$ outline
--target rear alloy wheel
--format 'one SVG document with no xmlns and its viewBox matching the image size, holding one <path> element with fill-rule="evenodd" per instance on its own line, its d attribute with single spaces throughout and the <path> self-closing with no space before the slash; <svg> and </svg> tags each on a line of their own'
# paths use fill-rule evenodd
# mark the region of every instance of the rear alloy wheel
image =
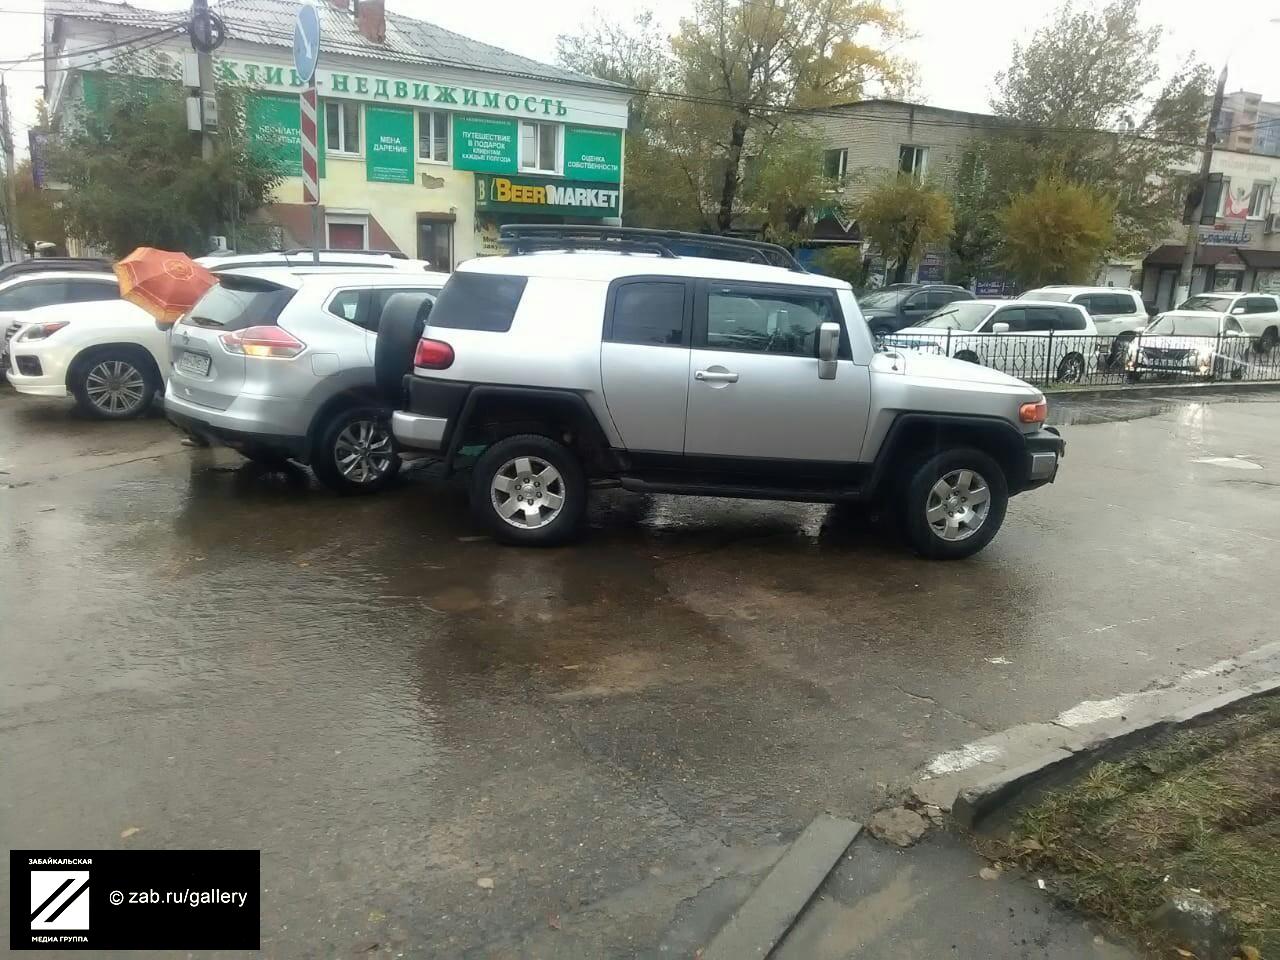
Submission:
<svg viewBox="0 0 1280 960">
<path fill-rule="evenodd" d="M 1057 370 L 1056 378 L 1059 382 L 1068 383 L 1079 383 L 1083 380 L 1085 371 L 1085 362 L 1083 356 L 1078 353 L 1070 353 L 1062 359 Z"/>
<path fill-rule="evenodd" d="M 132 352 L 96 354 L 80 364 L 72 380 L 72 391 L 81 410 L 94 417 L 105 419 L 127 419 L 139 416 L 146 412 L 156 391 L 155 385 L 146 365 Z"/>
<path fill-rule="evenodd" d="M 974 448 L 959 448 L 937 454 L 920 463 L 910 474 L 904 495 L 903 516 L 905 532 L 916 552 L 933 559 L 960 559 L 978 552 L 993 539 L 1003 522 L 1008 502 L 1007 482 L 1001 467 L 988 455 Z"/>
<path fill-rule="evenodd" d="M 541 435 L 528 434 L 511 437 L 494 444 L 480 457 L 473 470 L 471 500 L 473 514 L 501 542 L 528 545 L 553 545 L 565 542 L 578 534 L 585 515 L 587 488 L 582 468 L 573 452 L 561 444 Z"/>
<path fill-rule="evenodd" d="M 343 410 L 329 422 L 313 452 L 311 467 L 322 484 L 341 494 L 364 494 L 378 492 L 388 485 L 400 470 L 400 455 L 385 412 L 372 407 Z"/>
</svg>

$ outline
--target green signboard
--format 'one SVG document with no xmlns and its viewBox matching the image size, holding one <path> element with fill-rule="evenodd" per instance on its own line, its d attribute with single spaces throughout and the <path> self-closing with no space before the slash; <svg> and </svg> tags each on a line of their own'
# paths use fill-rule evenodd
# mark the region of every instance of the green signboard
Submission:
<svg viewBox="0 0 1280 960">
<path fill-rule="evenodd" d="M 622 136 L 619 130 L 567 126 L 564 135 L 564 176 L 582 180 L 613 183 L 620 183 L 622 160 Z"/>
<path fill-rule="evenodd" d="M 494 173 L 514 173 L 517 169 L 517 143 L 518 125 L 516 120 L 482 116 L 454 114 L 452 118 L 453 132 L 453 153 L 455 169 Z"/>
<path fill-rule="evenodd" d="M 300 106 L 299 97 L 250 94 L 246 101 L 246 118 L 250 141 L 276 163 L 281 174 L 287 176 L 301 176 Z"/>
<path fill-rule="evenodd" d="M 588 181 L 574 181 L 557 178 L 477 174 L 475 178 L 476 190 L 476 211 L 481 212 L 493 211 L 511 213 L 565 215 L 588 218 L 617 217 L 619 209 L 620 189 L 618 183 L 604 184 Z"/>
<path fill-rule="evenodd" d="M 414 115 L 412 111 L 368 105 L 365 109 L 366 145 L 366 181 L 406 184 L 414 182 Z"/>
</svg>

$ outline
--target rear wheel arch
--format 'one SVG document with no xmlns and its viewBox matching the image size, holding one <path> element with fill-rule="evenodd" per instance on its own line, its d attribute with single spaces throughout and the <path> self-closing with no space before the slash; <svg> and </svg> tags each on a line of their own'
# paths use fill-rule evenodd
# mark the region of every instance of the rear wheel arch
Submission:
<svg viewBox="0 0 1280 960">
<path fill-rule="evenodd" d="M 477 387 L 470 392 L 451 433 L 446 457 L 450 465 L 462 447 L 479 444 L 491 445 L 516 435 L 537 435 L 544 436 L 573 450 L 589 473 L 605 470 L 606 454 L 610 444 L 594 413 L 583 397 L 570 391 Z"/>
<path fill-rule="evenodd" d="M 307 432 L 307 445 L 308 455 L 316 442 L 322 437 L 327 427 L 335 415 L 350 408 L 367 406 L 386 407 L 385 403 L 380 399 L 377 387 L 371 384 L 366 386 L 348 388 L 326 399 L 312 419 Z"/>
</svg>

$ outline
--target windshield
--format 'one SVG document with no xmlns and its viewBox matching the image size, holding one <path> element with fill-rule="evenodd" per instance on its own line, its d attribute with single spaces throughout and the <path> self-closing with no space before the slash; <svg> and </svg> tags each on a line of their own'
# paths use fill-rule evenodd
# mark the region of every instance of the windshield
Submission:
<svg viewBox="0 0 1280 960">
<path fill-rule="evenodd" d="M 1223 313 L 1228 311 L 1232 302 L 1230 297 L 1206 295 L 1197 295 L 1186 300 L 1176 309 L 1183 310 L 1207 311 Z"/>
<path fill-rule="evenodd" d="M 948 329 L 966 331 L 973 331 L 994 309 L 991 305 L 969 301 L 959 301 L 936 311 L 928 317 L 912 326 L 919 328 Z"/>
<path fill-rule="evenodd" d="M 895 308 L 901 300 L 909 291 L 898 289 L 900 290 L 880 290 L 864 296 L 859 302 L 860 307 L 883 308 Z"/>
<path fill-rule="evenodd" d="M 1054 301 L 1059 302 L 1069 302 L 1071 294 L 1058 291 L 1042 290 L 1032 290 L 1020 295 L 1017 299 L 1024 300 Z"/>
<path fill-rule="evenodd" d="M 1218 317 L 1202 316 L 1179 316 L 1166 314 L 1158 318 L 1144 333 L 1150 334 L 1209 337 L 1216 337 L 1219 333 L 1219 321 Z"/>
</svg>

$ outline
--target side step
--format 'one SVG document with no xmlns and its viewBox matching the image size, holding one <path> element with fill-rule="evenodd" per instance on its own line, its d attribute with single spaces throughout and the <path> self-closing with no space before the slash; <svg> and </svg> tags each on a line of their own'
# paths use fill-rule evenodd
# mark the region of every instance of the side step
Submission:
<svg viewBox="0 0 1280 960">
<path fill-rule="evenodd" d="M 641 493 L 657 493 L 767 500 L 822 503 L 831 503 L 862 500 L 864 495 L 863 489 L 855 487 L 801 489 L 761 486 L 692 483 L 679 479 L 661 480 L 622 476 L 619 481 L 624 490 Z"/>
<path fill-rule="evenodd" d="M 788 932 L 819 887 L 861 830 L 861 824 L 823 814 L 814 819 L 773 867 L 760 884 L 718 933 L 702 954 L 702 960 L 748 960 L 766 957 Z"/>
</svg>

